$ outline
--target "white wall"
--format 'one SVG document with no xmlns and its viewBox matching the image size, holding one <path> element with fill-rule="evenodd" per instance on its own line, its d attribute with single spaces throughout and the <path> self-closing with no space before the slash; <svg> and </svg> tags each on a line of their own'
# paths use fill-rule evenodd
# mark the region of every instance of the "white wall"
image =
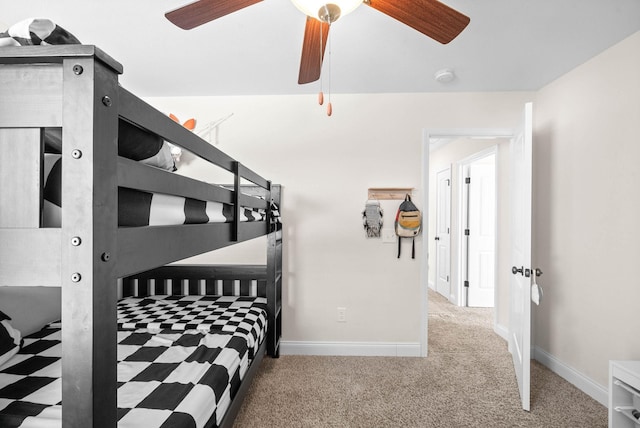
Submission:
<svg viewBox="0 0 640 428">
<path fill-rule="evenodd" d="M 362 342 L 416 344 L 420 342 L 420 260 L 411 260 L 408 241 L 400 260 L 396 258 L 397 246 L 366 238 L 361 216 L 369 187 L 415 187 L 414 199 L 422 209 L 421 166 L 422 134 L 424 128 L 512 128 L 518 123 L 524 103 L 532 98 L 532 93 L 454 93 L 450 94 L 410 94 L 332 95 L 334 114 L 329 118 L 317 104 L 315 96 L 153 98 L 148 100 L 164 112 L 172 112 L 183 118 L 196 117 L 202 125 L 233 112 L 232 117 L 221 125 L 219 133 L 219 148 L 268 178 L 284 186 L 282 213 L 286 231 L 285 256 L 283 339 L 287 341 L 320 342 Z M 217 252 L 198 259 L 207 262 L 227 261 L 229 256 Z M 347 323 L 337 323 L 337 307 L 347 307 Z M 385 211 L 386 226 L 390 227 L 395 213 L 395 205 Z M 264 249 L 261 243 L 252 249 L 250 259 L 257 259 Z M 421 241 L 417 240 L 417 257 L 425 257 Z M 192 164 L 181 169 L 190 175 L 198 167 Z"/>
<path fill-rule="evenodd" d="M 542 305 L 535 309 L 535 343 L 543 351 L 602 385 L 607 385 L 608 361 L 612 359 L 640 359 L 640 281 L 637 276 L 640 257 L 640 169 L 638 165 L 640 152 L 640 32 L 630 37 L 540 90 L 536 97 L 534 126 L 534 263 L 545 272 L 540 281 L 545 290 Z"/>
</svg>

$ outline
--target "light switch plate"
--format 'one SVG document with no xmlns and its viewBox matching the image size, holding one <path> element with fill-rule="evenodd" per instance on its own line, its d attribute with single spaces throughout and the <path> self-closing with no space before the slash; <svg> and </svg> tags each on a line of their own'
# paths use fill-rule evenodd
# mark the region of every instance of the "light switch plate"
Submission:
<svg viewBox="0 0 640 428">
<path fill-rule="evenodd" d="M 394 229 L 388 228 L 383 228 L 382 231 L 382 237 L 383 243 L 395 243 L 397 238 Z"/>
</svg>

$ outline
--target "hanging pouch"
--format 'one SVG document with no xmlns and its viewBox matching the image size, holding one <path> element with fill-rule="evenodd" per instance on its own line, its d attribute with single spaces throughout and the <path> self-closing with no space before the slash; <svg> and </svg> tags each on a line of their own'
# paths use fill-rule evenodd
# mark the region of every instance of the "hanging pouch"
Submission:
<svg viewBox="0 0 640 428">
<path fill-rule="evenodd" d="M 364 211 L 362 212 L 363 218 L 363 222 L 364 228 L 369 238 L 377 238 L 381 237 L 381 231 L 383 223 L 383 211 L 378 200 L 367 200 Z"/>
</svg>

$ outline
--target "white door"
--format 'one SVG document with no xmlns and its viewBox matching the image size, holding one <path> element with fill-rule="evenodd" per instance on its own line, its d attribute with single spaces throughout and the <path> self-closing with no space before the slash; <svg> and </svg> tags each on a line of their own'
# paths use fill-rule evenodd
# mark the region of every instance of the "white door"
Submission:
<svg viewBox="0 0 640 428">
<path fill-rule="evenodd" d="M 448 299 L 450 299 L 450 222 L 451 200 L 451 169 L 448 168 L 437 173 L 436 180 L 436 229 L 435 233 L 436 247 L 436 291 Z"/>
<path fill-rule="evenodd" d="M 491 154 L 469 165 L 468 172 L 468 236 L 467 279 L 468 283 L 467 306 L 476 307 L 494 307 L 495 275 L 495 244 L 496 210 L 495 154 Z"/>
<path fill-rule="evenodd" d="M 511 143 L 511 182 L 511 250 L 512 272 L 510 284 L 509 327 L 509 348 L 511 352 L 523 409 L 528 411 L 530 407 L 530 369 L 531 347 L 531 284 L 530 277 L 524 274 L 531 271 L 531 227 L 532 191 L 531 187 L 532 177 L 532 104 L 528 102 L 525 106 L 523 122 L 517 131 Z"/>
</svg>

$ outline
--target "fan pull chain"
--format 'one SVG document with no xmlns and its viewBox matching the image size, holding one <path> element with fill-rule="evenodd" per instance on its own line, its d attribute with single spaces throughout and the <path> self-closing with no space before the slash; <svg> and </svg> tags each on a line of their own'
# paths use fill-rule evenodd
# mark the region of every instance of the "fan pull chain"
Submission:
<svg viewBox="0 0 640 428">
<path fill-rule="evenodd" d="M 320 38 L 319 36 L 320 43 L 319 56 L 319 61 L 320 67 L 322 70 L 323 54 L 322 50 L 323 44 L 323 29 L 321 24 L 319 27 Z M 324 95 L 322 89 L 323 77 L 320 69 L 320 90 L 318 94 L 318 103 L 322 106 L 324 102 Z"/>
<path fill-rule="evenodd" d="M 329 81 L 328 97 L 329 101 L 327 105 L 327 115 L 332 116 L 331 92 L 331 39 L 332 38 L 328 37 L 327 41 L 329 45 L 328 73 L 329 73 L 328 81 Z M 320 78 L 320 90 L 318 94 L 318 102 L 321 107 L 324 103 L 324 99 L 323 86 L 324 77 L 321 69 Z M 323 58 L 323 29 L 321 24 L 320 26 L 320 38 L 319 36 L 320 43 L 319 56 L 320 54 L 319 62 L 322 70 Z M 331 24 L 327 23 L 329 25 Z"/>
<path fill-rule="evenodd" d="M 332 37 L 328 37 L 329 50 L 328 67 L 328 97 L 327 112 L 327 116 L 331 116 L 332 114 L 331 92 L 331 50 L 332 52 L 331 43 Z"/>
</svg>

